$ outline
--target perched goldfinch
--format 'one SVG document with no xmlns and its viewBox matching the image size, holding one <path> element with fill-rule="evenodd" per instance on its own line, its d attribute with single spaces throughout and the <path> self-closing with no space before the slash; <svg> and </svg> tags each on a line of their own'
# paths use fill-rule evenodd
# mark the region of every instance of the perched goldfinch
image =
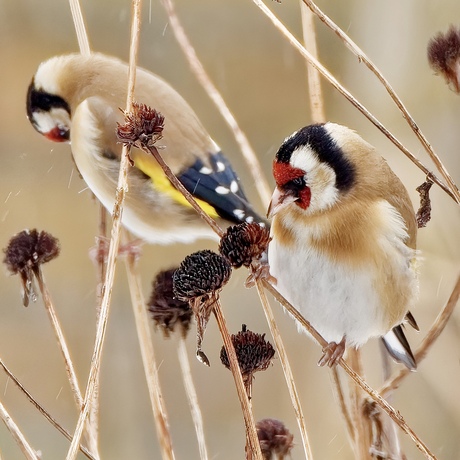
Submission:
<svg viewBox="0 0 460 460">
<path fill-rule="evenodd" d="M 401 326 L 405 319 L 417 329 L 416 322 L 408 310 L 415 304 L 418 290 L 416 271 L 416 219 L 407 190 L 374 148 L 349 128 L 329 122 L 305 127 L 287 137 L 277 152 L 273 165 L 273 173 L 276 185 L 268 212 L 269 217 L 273 217 L 268 255 L 271 273 L 277 280 L 277 289 L 318 331 L 329 343 L 319 364 L 334 365 L 345 351 L 345 345 L 359 347 L 373 337 L 382 337 L 388 351 L 397 360 L 412 370 L 416 368 L 416 363 Z"/>
<path fill-rule="evenodd" d="M 123 122 L 123 115 L 119 109 L 126 106 L 128 66 L 120 60 L 100 54 L 85 55 L 72 54 L 51 58 L 40 65 L 29 87 L 27 98 L 27 115 L 36 130 L 52 141 L 70 141 L 72 152 L 77 168 L 90 189 L 110 212 L 113 208 L 122 147 L 116 136 L 117 122 Z M 137 68 L 135 100 L 159 111 L 165 118 L 163 137 L 159 143 L 163 157 L 174 173 L 210 216 L 225 228 L 231 223 L 263 221 L 255 212 L 246 198 L 237 175 L 214 141 L 210 137 L 189 105 L 169 84 L 151 72 Z M 172 185 L 154 159 L 143 151 L 133 148 L 131 155 L 135 165 L 129 169 L 128 178 L 129 191 L 126 197 L 123 218 L 123 225 L 140 238 L 152 243 L 191 242 L 200 237 L 216 238 L 214 234 Z"/>
</svg>

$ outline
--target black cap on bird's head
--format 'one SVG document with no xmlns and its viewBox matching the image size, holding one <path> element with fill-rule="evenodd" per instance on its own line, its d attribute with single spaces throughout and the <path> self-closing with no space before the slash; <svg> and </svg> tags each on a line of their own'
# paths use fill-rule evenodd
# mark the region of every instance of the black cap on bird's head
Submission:
<svg viewBox="0 0 460 460">
<path fill-rule="evenodd" d="M 28 118 L 35 129 L 49 139 L 56 142 L 62 142 L 69 141 L 70 137 L 70 106 L 64 99 L 57 95 L 51 94 L 41 89 L 37 89 L 35 85 L 35 79 L 34 78 L 28 88 L 26 104 Z"/>
<path fill-rule="evenodd" d="M 273 173 L 277 187 L 274 194 L 269 210 L 269 217 L 274 215 L 293 201 L 301 208 L 305 210 L 309 208 L 313 200 L 319 200 L 322 198 L 313 196 L 315 185 L 326 180 L 330 181 L 330 188 L 340 192 L 345 192 L 351 188 L 355 180 L 355 168 L 347 157 L 334 136 L 337 127 L 341 129 L 341 126 L 330 123 L 309 125 L 295 132 L 284 140 L 277 153 L 273 165 Z M 323 204 L 318 202 L 318 209 L 332 205 L 324 200 Z M 316 175 L 319 168 L 323 171 L 321 175 Z"/>
</svg>

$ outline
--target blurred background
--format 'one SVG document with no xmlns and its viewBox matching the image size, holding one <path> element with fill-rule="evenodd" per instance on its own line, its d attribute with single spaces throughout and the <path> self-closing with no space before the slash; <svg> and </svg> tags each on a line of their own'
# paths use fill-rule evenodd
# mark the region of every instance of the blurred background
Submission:
<svg viewBox="0 0 460 460">
<path fill-rule="evenodd" d="M 82 387 L 86 384 L 95 333 L 96 271 L 88 255 L 98 231 L 98 207 L 74 167 L 68 145 L 51 144 L 34 131 L 25 116 L 26 89 L 39 63 L 56 54 L 79 51 L 67 1 L 1 0 L 0 5 L 1 68 L 0 73 L 0 244 L 3 249 L 12 235 L 26 228 L 46 230 L 61 240 L 61 257 L 44 267 L 44 273 L 64 329 Z M 177 0 L 177 11 L 203 63 L 253 145 L 272 185 L 271 162 L 279 144 L 293 131 L 310 123 L 305 62 L 250 0 Z M 459 143 L 460 100 L 428 66 L 425 53 L 429 38 L 460 18 L 460 3 L 456 0 L 437 2 L 425 0 L 388 1 L 348 0 L 317 3 L 357 42 L 382 71 L 402 99 L 456 181 L 460 182 Z M 100 430 L 101 456 L 105 459 L 160 459 L 131 307 L 124 265 L 119 263 L 102 364 Z M 10 276 L 3 265 L 0 278 L 0 356 L 41 404 L 73 433 L 77 415 L 58 348 L 41 300 L 25 309 L 21 303 L 19 278 Z M 459 316 L 457 312 L 416 373 L 409 375 L 392 400 L 414 430 L 441 459 L 460 459 L 460 359 Z M 189 101 L 210 133 L 237 168 L 248 193 L 262 214 L 268 203 L 261 203 L 230 131 L 190 71 L 172 33 L 160 2 L 144 2 L 139 64 L 165 78 Z M 353 459 L 345 429 L 331 389 L 328 371 L 315 366 L 322 351 L 304 335 L 299 335 L 294 323 L 273 301 L 273 307 L 290 356 L 301 397 L 315 459 Z M 436 186 L 432 187 L 433 217 L 427 228 L 419 231 L 419 246 L 424 259 L 420 275 L 421 296 L 415 314 L 422 333 L 407 332 L 415 349 L 447 300 L 458 274 L 460 255 L 458 206 Z M 211 458 L 228 460 L 244 458 L 244 428 L 231 373 L 219 363 L 221 341 L 215 322 L 211 320 L 203 345 L 212 365 L 207 369 L 194 358 L 195 336 L 193 328 L 187 341 Z M 391 130 L 424 164 L 433 167 L 401 115 L 372 74 L 322 24 L 317 23 L 320 58 L 333 74 Z M 177 460 L 200 458 L 177 361 L 177 338 L 164 339 L 158 330 L 153 336 Z M 415 188 L 425 180 L 424 175 L 330 85 L 323 83 L 328 119 L 350 126 L 378 148 L 408 188 L 415 206 L 419 204 Z M 131 9 L 129 0 L 81 1 L 92 49 L 127 59 Z M 0 371 L 0 399 L 35 448 L 41 451 L 44 459 L 63 459 L 69 443 L 47 423 Z M 297 440 L 291 459 L 304 459 L 299 433 L 278 359 L 271 368 L 257 376 L 252 390 L 255 420 L 271 417 L 284 421 Z M 256 293 L 243 287 L 246 271 L 239 269 L 221 295 L 230 330 L 235 334 L 244 322 L 254 332 L 269 333 Z M 192 246 L 144 247 L 140 262 L 145 296 L 150 296 L 150 282 L 158 271 L 178 264 L 187 254 L 202 248 L 216 248 L 215 243 L 202 241 Z M 299 2 L 286 0 L 282 4 L 266 2 L 298 38 L 302 37 Z M 381 384 L 380 358 L 376 341 L 371 341 L 363 350 L 366 378 L 375 388 Z M 0 450 L 3 460 L 23 458 L 5 427 L 0 423 Z M 408 459 L 424 458 L 405 435 L 400 435 Z"/>
</svg>

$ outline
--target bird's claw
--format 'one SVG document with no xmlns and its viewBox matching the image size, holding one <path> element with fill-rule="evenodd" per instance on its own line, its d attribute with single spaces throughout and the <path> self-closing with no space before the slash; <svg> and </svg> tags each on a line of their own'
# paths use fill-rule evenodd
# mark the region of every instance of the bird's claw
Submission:
<svg viewBox="0 0 460 460">
<path fill-rule="evenodd" d="M 323 349 L 323 354 L 318 362 L 318 366 L 323 366 L 327 365 L 332 368 L 334 367 L 343 356 L 345 351 L 346 345 L 345 346 L 346 341 L 344 336 L 339 343 L 333 342 L 328 343 Z"/>
</svg>

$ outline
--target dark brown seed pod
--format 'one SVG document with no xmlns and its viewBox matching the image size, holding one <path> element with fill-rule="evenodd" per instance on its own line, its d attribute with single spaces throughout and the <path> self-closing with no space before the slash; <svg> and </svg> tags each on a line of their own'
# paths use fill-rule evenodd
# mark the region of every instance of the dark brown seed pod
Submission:
<svg viewBox="0 0 460 460">
<path fill-rule="evenodd" d="M 259 334 L 248 330 L 244 324 L 241 331 L 231 337 L 243 378 L 244 382 L 251 382 L 255 372 L 267 370 L 275 353 L 273 346 L 265 338 L 265 334 Z M 220 353 L 221 363 L 230 370 L 230 365 L 227 353 L 223 346 Z"/>
<path fill-rule="evenodd" d="M 224 285 L 228 282 L 231 274 L 231 267 L 228 261 L 223 257 L 210 250 L 203 250 L 194 253 L 186 257 L 174 274 L 173 279 L 173 287 L 175 296 L 184 301 L 188 301 L 205 296 L 210 296 L 221 290 Z"/>
<path fill-rule="evenodd" d="M 448 85 L 452 87 L 457 93 L 460 93 L 460 29 L 453 26 L 452 25 L 446 33 L 439 33 L 429 41 L 427 52 L 429 64 L 435 72 L 443 75 Z"/>
<path fill-rule="evenodd" d="M 195 316 L 197 327 L 197 347 L 196 356 L 204 364 L 209 366 L 209 361 L 201 347 L 207 324 L 215 302 L 218 300 L 220 290 L 229 280 L 231 273 L 231 267 L 229 262 L 223 257 L 209 250 L 203 250 L 187 256 L 173 275 L 173 289 L 175 297 L 180 300 L 189 302 Z"/>
<path fill-rule="evenodd" d="M 23 301 L 25 306 L 28 306 L 29 300 L 36 298 L 33 287 L 33 276 L 39 276 L 39 270 L 41 265 L 50 261 L 58 256 L 60 252 L 60 247 L 58 239 L 44 231 L 39 232 L 35 229 L 30 230 L 25 230 L 12 237 L 4 250 L 5 256 L 3 261 L 11 273 L 20 275 L 24 291 Z"/>
<path fill-rule="evenodd" d="M 245 222 L 240 224 L 228 227 L 220 242 L 219 249 L 220 253 L 230 262 L 233 267 L 238 268 L 243 265 L 249 267 L 254 262 L 259 260 L 267 249 L 270 239 L 269 230 L 261 226 L 257 223 L 249 223 Z"/>
<path fill-rule="evenodd" d="M 179 328 L 184 338 L 190 327 L 190 323 L 193 316 L 193 312 L 188 303 L 178 299 L 174 296 L 173 289 L 173 275 L 177 268 L 161 271 L 152 282 L 152 293 L 147 305 L 154 321 L 155 326 L 159 328 L 163 331 L 165 337 L 169 337 L 170 333 Z"/>
<path fill-rule="evenodd" d="M 293 440 L 293 436 L 281 421 L 275 419 L 267 418 L 256 423 L 257 432 L 264 460 L 269 460 L 275 457 L 281 460 L 286 456 L 290 455 L 290 453 L 294 445 Z"/>
<path fill-rule="evenodd" d="M 117 134 L 119 141 L 126 145 L 132 145 L 139 142 L 147 146 L 152 146 L 156 142 L 162 138 L 162 134 L 164 127 L 164 118 L 162 114 L 144 104 L 135 103 L 134 101 L 131 112 L 123 112 L 125 116 L 125 124 L 121 124 L 117 123 Z"/>
</svg>

